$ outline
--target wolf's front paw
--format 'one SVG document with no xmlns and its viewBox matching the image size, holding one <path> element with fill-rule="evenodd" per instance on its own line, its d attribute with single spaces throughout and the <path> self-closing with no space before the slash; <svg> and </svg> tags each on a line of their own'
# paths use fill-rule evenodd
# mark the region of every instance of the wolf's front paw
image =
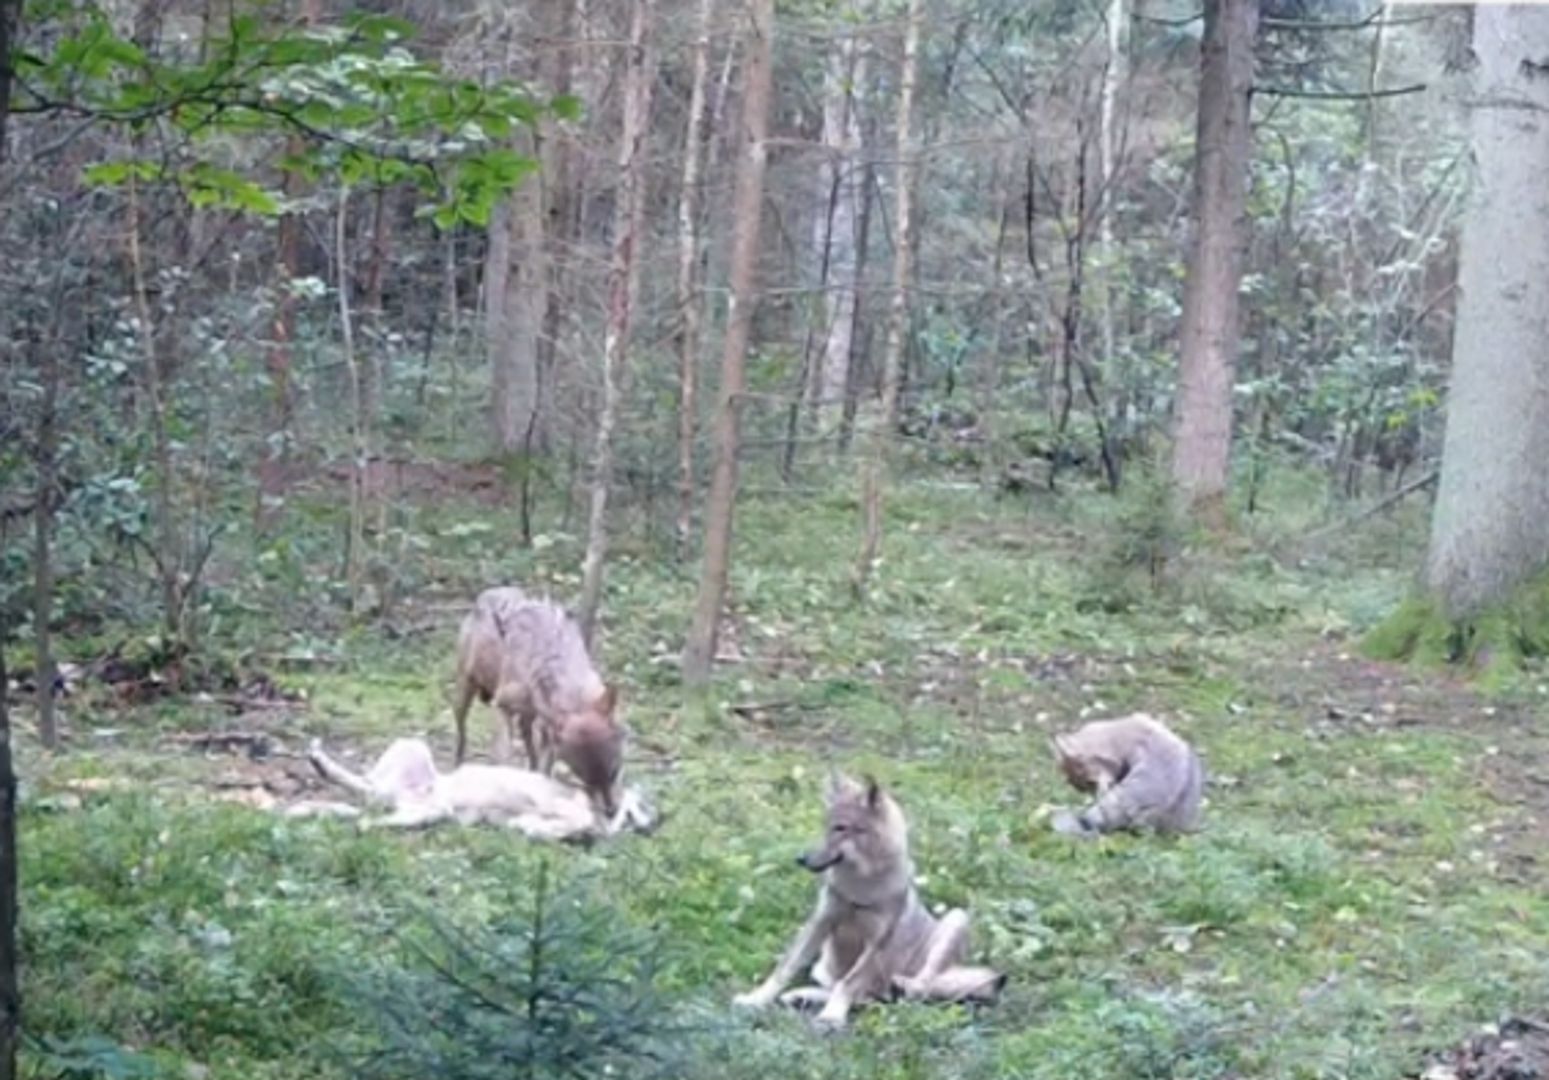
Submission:
<svg viewBox="0 0 1549 1080">
<path fill-rule="evenodd" d="M 835 1008 L 835 1003 L 830 999 L 830 1003 L 823 1008 L 813 1020 L 818 1029 L 830 1033 L 835 1033 L 844 1029 L 847 1023 L 847 1008 Z"/>
<path fill-rule="evenodd" d="M 774 1000 L 773 996 L 760 989 L 736 995 L 733 1000 L 733 1004 L 740 1008 L 755 1009 L 763 1009 L 768 1007 Z"/>
<path fill-rule="evenodd" d="M 1056 833 L 1083 839 L 1088 839 L 1097 835 L 1095 831 L 1089 828 L 1079 816 L 1067 810 L 1063 810 L 1056 813 L 1052 821 L 1052 827 Z"/>
<path fill-rule="evenodd" d="M 926 995 L 926 987 L 923 980 L 911 976 L 895 975 L 892 981 L 894 987 L 905 1000 L 916 1001 L 923 999 Z"/>
</svg>

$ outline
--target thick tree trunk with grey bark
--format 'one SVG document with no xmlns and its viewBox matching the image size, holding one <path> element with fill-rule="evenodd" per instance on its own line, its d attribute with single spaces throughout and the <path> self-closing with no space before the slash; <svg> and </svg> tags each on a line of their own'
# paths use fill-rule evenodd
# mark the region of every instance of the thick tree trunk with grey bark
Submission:
<svg viewBox="0 0 1549 1080">
<path fill-rule="evenodd" d="M 730 268 L 730 296 L 727 328 L 724 336 L 715 433 L 715 460 L 706 504 L 704 553 L 696 603 L 682 658 L 682 678 L 691 686 L 708 680 L 715 656 L 721 613 L 728 581 L 738 472 L 737 459 L 740 437 L 739 415 L 745 383 L 745 362 L 755 308 L 772 77 L 773 0 L 753 0 L 750 9 L 753 22 L 744 70 L 742 118 L 737 143 L 739 150 L 733 208 L 733 245 Z"/>
<path fill-rule="evenodd" d="M 1472 99 L 1471 140 L 1478 171 L 1463 230 L 1459 274 L 1460 290 L 1444 451 L 1425 581 L 1451 618 L 1467 618 L 1508 600 L 1519 587 L 1549 570 L 1549 181 L 1549 6 L 1483 4 L 1474 10 L 1474 52 L 1478 60 L 1477 89 Z"/>
<path fill-rule="evenodd" d="M 608 539 L 608 503 L 614 456 L 614 430 L 621 405 L 633 314 L 638 290 L 638 249 L 644 229 L 644 160 L 655 68 L 650 39 L 653 0 L 633 0 L 629 46 L 625 77 L 623 128 L 620 141 L 613 238 L 609 271 L 607 327 L 604 340 L 603 397 L 593 454 L 587 548 L 583 561 L 583 578 L 578 617 L 585 638 L 590 641 L 600 606 Z"/>
<path fill-rule="evenodd" d="M 1234 372 L 1240 337 L 1238 292 L 1241 285 L 1251 144 L 1250 107 L 1259 0 L 1204 0 L 1205 22 L 1198 110 L 1192 237 L 1183 305 L 1172 473 L 1180 494 L 1199 519 L 1213 525 L 1222 524 L 1230 461 Z"/>
<path fill-rule="evenodd" d="M 538 401 L 538 351 L 547 285 L 543 231 L 542 184 L 531 177 L 500 203 L 490 217 L 485 276 L 486 341 L 492 376 L 491 404 L 494 441 L 501 453 L 511 453 L 528 448 L 534 431 Z M 531 155 L 536 149 L 529 134 L 519 135 L 517 151 Z"/>
</svg>

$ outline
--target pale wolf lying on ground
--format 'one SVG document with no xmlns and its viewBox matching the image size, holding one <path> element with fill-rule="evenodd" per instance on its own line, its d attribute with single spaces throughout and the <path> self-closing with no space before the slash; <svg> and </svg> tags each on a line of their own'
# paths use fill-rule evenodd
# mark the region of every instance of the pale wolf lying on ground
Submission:
<svg viewBox="0 0 1549 1080">
<path fill-rule="evenodd" d="M 1166 832 L 1192 831 L 1198 826 L 1205 772 L 1195 751 L 1162 723 L 1143 713 L 1123 718 L 1089 723 L 1074 733 L 1054 736 L 1052 742 L 1056 759 L 1067 780 L 1080 791 L 1097 794 L 1097 802 L 1077 815 L 1063 811 L 1055 818 L 1055 828 L 1063 833 L 1086 836 L 1126 829 L 1149 829 Z"/>
<path fill-rule="evenodd" d="M 963 966 L 969 943 L 969 916 L 958 908 L 936 920 L 922 904 L 914 887 L 905 819 L 897 803 L 872 780 L 862 785 L 838 775 L 830 779 L 826 834 L 820 846 L 797 860 L 805 869 L 824 874 L 817 907 L 771 975 L 753 991 L 736 997 L 736 1004 L 762 1009 L 778 999 L 787 1004 L 822 1007 L 817 1020 L 827 1026 L 842 1027 L 853 1004 L 890 997 L 896 990 L 908 998 L 951 1001 L 994 1000 L 1006 977 L 988 968 Z M 812 976 L 819 985 L 782 994 L 783 989 L 817 957 Z"/>
<path fill-rule="evenodd" d="M 616 689 L 605 685 L 594 667 L 578 627 L 563 609 L 547 600 L 532 599 L 513 586 L 483 591 L 462 624 L 458 645 L 454 713 L 456 721 L 456 761 L 460 766 L 466 758 L 466 717 L 474 696 L 493 705 L 497 713 L 494 759 L 502 763 L 510 761 L 513 732 L 519 725 L 531 768 L 550 775 L 557 754 L 609 817 L 618 811 L 625 732 L 616 720 Z"/>
<path fill-rule="evenodd" d="M 367 824 L 409 828 L 449 821 L 465 824 L 488 823 L 514 828 L 533 838 L 551 840 L 588 840 L 630 829 L 648 832 L 656 823 L 656 814 L 638 793 L 631 790 L 622 794 L 618 811 L 609 819 L 598 816 L 593 802 L 578 788 L 532 771 L 508 766 L 466 764 L 445 775 L 437 771 L 429 745 L 420 739 L 398 739 L 388 748 L 363 778 L 326 754 L 318 740 L 313 742 L 308 756 L 316 769 L 325 778 L 389 810 L 387 815 Z"/>
</svg>

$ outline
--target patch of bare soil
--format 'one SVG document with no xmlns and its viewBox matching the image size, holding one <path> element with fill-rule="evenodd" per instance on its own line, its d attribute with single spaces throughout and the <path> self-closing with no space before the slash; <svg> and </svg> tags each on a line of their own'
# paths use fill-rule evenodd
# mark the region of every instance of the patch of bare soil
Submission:
<svg viewBox="0 0 1549 1080">
<path fill-rule="evenodd" d="M 1549 1023 L 1542 1019 L 1513 1018 L 1500 1025 L 1467 1040 L 1460 1045 L 1434 1056 L 1419 1073 L 1412 1074 L 1411 1080 L 1549 1080 Z"/>
</svg>

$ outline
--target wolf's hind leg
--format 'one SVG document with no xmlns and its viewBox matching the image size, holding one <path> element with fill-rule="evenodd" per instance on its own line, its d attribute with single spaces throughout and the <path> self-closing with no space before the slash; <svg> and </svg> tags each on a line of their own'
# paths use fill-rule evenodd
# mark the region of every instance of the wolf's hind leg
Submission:
<svg viewBox="0 0 1549 1080">
<path fill-rule="evenodd" d="M 924 998 L 928 1000 L 954 1002 L 993 1002 L 998 996 L 1008 980 L 1005 975 L 988 968 L 975 966 L 955 966 L 938 973 L 926 989 Z"/>
<path fill-rule="evenodd" d="M 918 972 L 913 976 L 895 976 L 893 983 L 908 999 L 946 1001 L 993 1000 L 1006 981 L 1004 976 L 988 968 L 961 965 L 969 950 L 970 922 L 968 914 L 961 909 L 954 909 L 941 918 L 931 936 L 926 956 Z"/>
</svg>

